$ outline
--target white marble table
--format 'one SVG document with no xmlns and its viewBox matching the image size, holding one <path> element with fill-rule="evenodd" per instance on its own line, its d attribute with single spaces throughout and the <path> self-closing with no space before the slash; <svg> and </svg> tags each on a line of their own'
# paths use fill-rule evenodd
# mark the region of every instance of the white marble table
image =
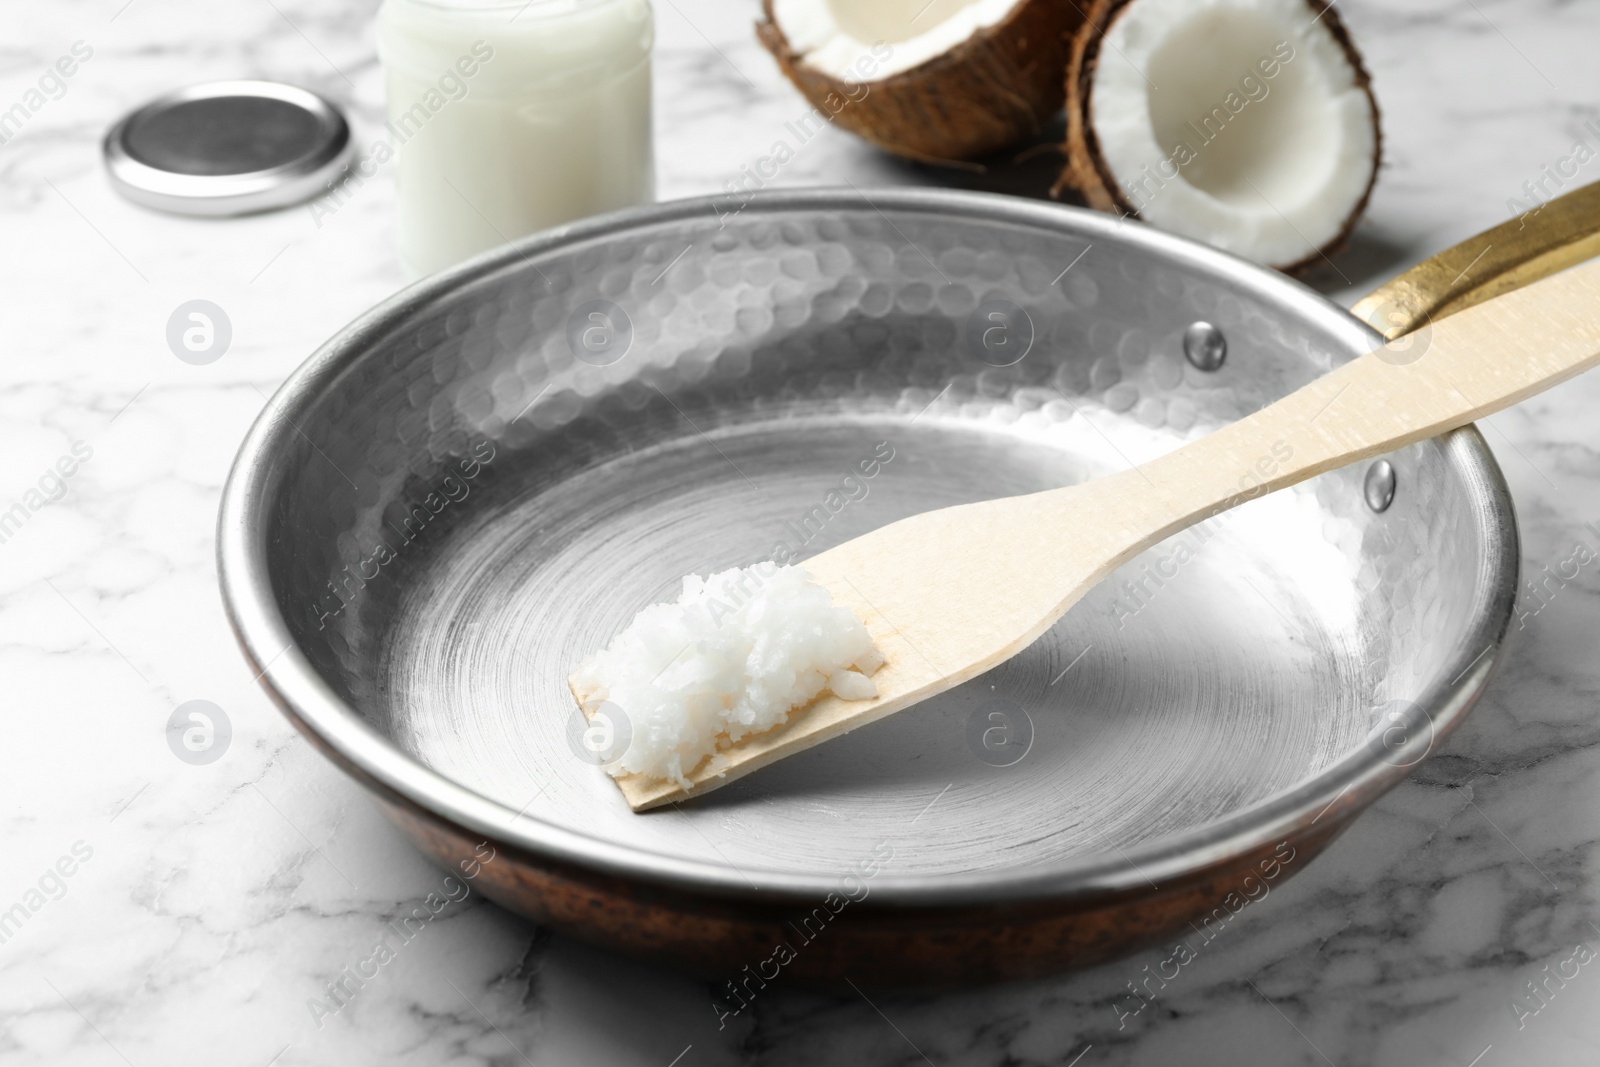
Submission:
<svg viewBox="0 0 1600 1067">
<path fill-rule="evenodd" d="M 228 462 L 264 398 L 326 335 L 403 283 L 392 252 L 391 186 L 379 179 L 328 219 L 301 209 L 223 223 L 164 218 L 118 200 L 100 171 L 98 138 L 124 108 L 179 83 L 263 75 L 308 84 L 346 104 L 363 136 L 378 128 L 381 99 L 368 0 L 68 0 L 10 8 L 0 49 L 0 108 L 20 99 L 47 66 L 81 40 L 93 54 L 1 151 L 0 511 L 39 489 L 41 506 L 0 544 L 0 827 L 5 835 L 0 910 L 22 902 L 29 917 L 0 944 L 0 1062 L 8 1064 L 642 1064 L 1299 1064 L 1496 1065 L 1600 1062 L 1600 964 L 1563 963 L 1600 947 L 1600 564 L 1587 564 L 1546 603 L 1530 599 L 1510 664 L 1450 744 L 1120 1031 L 1113 1001 L 1158 953 L 1034 984 L 934 996 L 818 995 L 778 988 L 720 1032 L 706 984 L 589 949 L 470 898 L 416 938 L 334 1018 L 315 1020 L 306 1004 L 338 970 L 367 954 L 385 920 L 439 888 L 441 878 L 269 705 L 235 651 L 216 596 L 211 525 Z M 1355 0 L 1342 6 L 1369 58 L 1387 119 L 1385 170 L 1357 244 L 1321 282 L 1344 297 L 1508 214 L 1506 201 L 1573 145 L 1600 110 L 1600 7 L 1543 0 Z M 749 0 L 661 0 L 656 75 L 662 197 L 716 191 L 805 108 L 752 38 Z M 1600 375 L 1591 375 L 1490 421 L 1486 432 L 1519 502 L 1527 575 L 1600 540 Z M 805 146 L 775 181 L 876 183 L 937 180 L 829 129 Z M 178 362 L 163 341 L 168 314 L 194 297 L 222 305 L 235 331 L 228 355 L 207 367 Z M 208 767 L 177 761 L 163 739 L 168 714 L 192 698 L 216 702 L 233 723 L 229 751 Z M 1548 965 L 1578 973 L 1535 1001 L 1524 984 Z M 63 493 L 47 473 L 81 441 Z"/>
</svg>

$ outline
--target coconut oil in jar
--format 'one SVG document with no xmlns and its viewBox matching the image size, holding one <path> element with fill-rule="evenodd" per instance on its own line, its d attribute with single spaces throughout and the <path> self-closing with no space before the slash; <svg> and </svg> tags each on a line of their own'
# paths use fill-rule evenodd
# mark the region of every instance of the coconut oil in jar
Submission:
<svg viewBox="0 0 1600 1067">
<path fill-rule="evenodd" d="M 393 144 L 398 205 L 398 242 L 402 261 L 413 277 L 426 274 L 523 235 L 591 215 L 654 200 L 650 54 L 655 29 L 649 0 L 385 0 L 378 16 L 378 46 L 386 83 L 389 143 Z"/>
</svg>

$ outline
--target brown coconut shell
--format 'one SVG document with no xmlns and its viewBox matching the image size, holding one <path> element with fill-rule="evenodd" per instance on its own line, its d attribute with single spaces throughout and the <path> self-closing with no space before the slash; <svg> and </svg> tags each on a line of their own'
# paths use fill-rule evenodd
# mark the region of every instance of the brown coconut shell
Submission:
<svg viewBox="0 0 1600 1067">
<path fill-rule="evenodd" d="M 1136 0 L 1094 0 L 1075 36 L 1067 72 L 1065 98 L 1066 123 L 1065 164 L 1051 194 L 1058 199 L 1074 193 L 1090 208 L 1138 219 L 1139 213 L 1112 176 L 1088 118 L 1092 104 L 1092 88 L 1102 42 L 1113 24 Z M 1370 175 L 1362 195 L 1335 237 L 1300 260 L 1276 268 L 1287 273 L 1298 273 L 1322 262 L 1343 247 L 1366 208 L 1376 182 L 1382 146 L 1382 134 L 1378 106 L 1371 88 L 1371 77 L 1349 33 L 1330 0 L 1304 0 L 1313 17 L 1326 26 L 1344 52 L 1369 103 L 1376 138 Z"/>
<path fill-rule="evenodd" d="M 869 91 L 857 101 L 838 106 L 848 90 L 858 94 L 860 88 L 806 65 L 805 57 L 795 52 L 773 14 L 773 0 L 763 0 L 764 19 L 756 24 L 757 36 L 805 98 L 840 126 L 892 153 L 919 161 L 940 163 L 978 159 L 1040 133 L 1061 109 L 1066 91 L 1062 78 L 1083 15 L 1078 5 L 1060 0 L 1022 0 L 1002 22 L 978 32 L 953 49 L 904 72 L 864 83 Z"/>
</svg>

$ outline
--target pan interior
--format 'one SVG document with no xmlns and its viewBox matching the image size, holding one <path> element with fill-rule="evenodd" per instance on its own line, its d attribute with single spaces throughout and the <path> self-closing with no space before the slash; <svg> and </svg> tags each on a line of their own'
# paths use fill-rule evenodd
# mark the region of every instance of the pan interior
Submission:
<svg viewBox="0 0 1600 1067">
<path fill-rule="evenodd" d="M 647 604 L 671 596 L 682 573 L 752 563 L 801 530 L 817 532 L 805 550 L 817 550 L 923 509 L 1070 483 L 1095 466 L 1083 457 L 969 418 L 787 419 L 707 440 L 687 439 L 591 469 L 474 525 L 433 554 L 404 599 L 382 672 L 393 694 L 393 735 L 429 764 L 518 810 L 608 838 L 753 867 L 814 871 L 848 864 L 888 839 L 902 872 L 1036 863 L 1158 837 L 1210 821 L 1294 784 L 1357 745 L 1366 732 L 1361 639 L 1351 561 L 1321 535 L 1326 513 L 1305 495 L 1262 500 L 1202 545 L 1190 536 L 1193 557 L 1179 568 L 1169 550 L 1138 562 L 1100 588 L 1022 656 L 947 694 L 737 782 L 680 809 L 633 816 L 600 770 L 581 761 L 562 730 L 579 728 L 564 675 Z M 848 474 L 877 455 L 892 456 L 870 480 Z M 824 523 L 815 509 L 846 494 L 855 495 Z M 1122 584 L 1143 582 L 1142 606 Z M 1008 729 L 1025 746 L 1007 751 Z"/>
<path fill-rule="evenodd" d="M 1362 470 L 1337 471 L 1182 533 L 1121 569 L 1022 655 L 956 690 L 673 809 L 635 816 L 574 739 L 581 726 L 564 677 L 645 605 L 674 595 L 679 576 L 768 559 L 781 541 L 804 556 L 920 510 L 1071 483 L 1160 453 L 1269 401 L 1354 353 L 1354 329 L 1290 287 L 1164 260 L 1137 242 L 1075 236 L 1068 212 L 1058 232 L 982 220 L 862 211 L 713 224 L 697 220 L 528 259 L 399 315 L 328 388 L 299 426 L 309 442 L 283 481 L 272 546 L 276 593 L 303 650 L 350 706 L 419 761 L 519 813 L 647 852 L 694 857 L 766 882 L 785 873 L 842 873 L 887 841 L 898 875 L 1017 869 L 1128 849 L 1211 823 L 1303 781 L 1368 742 L 1386 707 L 1434 685 L 1480 602 L 1484 502 L 1456 439 L 1425 442 L 1392 456 L 1402 488 L 1382 515 L 1362 503 Z M 595 305 L 630 343 L 615 362 L 578 358 L 569 323 Z M 1223 368 L 1205 373 L 1183 359 L 1182 331 L 1197 318 L 1218 324 L 1230 342 Z M 994 323 L 1028 345 L 995 350 Z"/>
</svg>

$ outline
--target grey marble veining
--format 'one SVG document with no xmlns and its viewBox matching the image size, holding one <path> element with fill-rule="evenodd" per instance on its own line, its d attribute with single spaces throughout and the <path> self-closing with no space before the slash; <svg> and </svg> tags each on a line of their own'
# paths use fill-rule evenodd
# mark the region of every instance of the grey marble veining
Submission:
<svg viewBox="0 0 1600 1067">
<path fill-rule="evenodd" d="M 74 0 L 10 11 L 0 52 L 0 107 L 9 107 L 80 40 L 93 54 L 0 150 L 4 330 L 0 362 L 0 509 L 39 493 L 26 523 L 0 543 L 0 668 L 6 741 L 0 744 L 0 912 L 22 902 L 29 916 L 0 942 L 0 1064 L 751 1064 L 1322 1064 L 1469 1065 L 1595 1063 L 1600 1044 L 1600 435 L 1600 376 L 1589 375 L 1488 421 L 1485 431 L 1511 482 L 1523 526 L 1526 589 L 1511 659 L 1465 727 L 1325 855 L 1176 965 L 1174 948 L 1031 984 L 934 996 L 821 995 L 776 984 L 720 1030 L 709 985 L 588 948 L 455 892 L 266 702 L 230 641 L 215 591 L 211 523 L 229 460 L 264 398 L 327 334 L 398 287 L 389 179 L 372 181 L 329 216 L 300 209 L 223 222 L 160 217 L 117 199 L 99 170 L 98 137 L 132 103 L 190 80 L 259 75 L 303 83 L 341 101 L 367 139 L 382 122 L 369 2 Z M 1353 247 L 1311 280 L 1346 301 L 1408 264 L 1508 216 L 1525 183 L 1571 150 L 1600 112 L 1600 7 L 1547 0 L 1362 0 L 1340 6 L 1370 61 L 1385 118 L 1385 168 Z M 774 183 L 943 183 L 1037 193 L 1049 176 L 1047 158 L 978 177 L 902 165 L 831 129 L 795 146 L 784 125 L 807 110 L 752 36 L 753 2 L 666 0 L 658 5 L 657 126 L 662 198 L 716 191 L 787 136 L 796 152 Z M 169 312 L 196 297 L 222 305 L 235 333 L 225 358 L 198 368 L 175 360 L 163 341 Z M 219 762 L 191 767 L 168 751 L 163 728 L 174 707 L 196 698 L 226 709 L 233 741 Z M 421 906 L 430 916 L 335 1013 L 314 1010 L 330 981 L 371 957 L 389 923 Z M 1153 1002 L 1128 992 L 1155 972 Z M 1599 159 L 1574 180 L 1600 179 Z"/>
</svg>

